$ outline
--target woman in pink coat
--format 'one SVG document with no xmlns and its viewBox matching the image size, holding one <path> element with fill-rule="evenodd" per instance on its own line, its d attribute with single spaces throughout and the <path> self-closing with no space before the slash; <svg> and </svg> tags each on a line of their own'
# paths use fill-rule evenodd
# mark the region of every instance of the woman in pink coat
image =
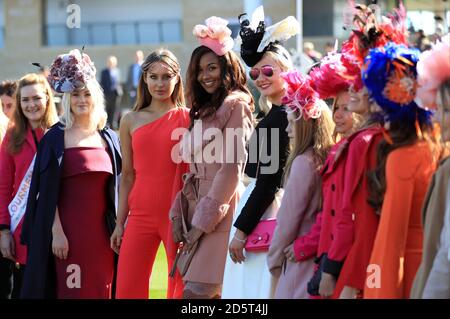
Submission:
<svg viewBox="0 0 450 319">
<path fill-rule="evenodd" d="M 269 269 L 274 276 L 279 278 L 274 298 L 291 299 L 307 298 L 307 282 L 313 274 L 314 268 L 313 258 L 298 264 L 292 256 L 287 260 L 286 255 L 297 237 L 306 234 L 314 223 L 316 215 L 320 209 L 322 197 L 320 171 L 329 150 L 333 143 L 332 136 L 334 126 L 329 108 L 323 101 L 318 99 L 318 95 L 310 86 L 309 78 L 305 78 L 296 72 L 290 72 L 282 75 L 288 85 L 287 94 L 283 99 L 283 104 L 289 106 L 288 118 L 289 124 L 286 130 L 291 140 L 292 151 L 286 165 L 285 184 L 285 191 L 277 217 L 277 226 L 269 249 L 268 258 Z M 302 96 L 301 101 L 295 96 Z"/>
<path fill-rule="evenodd" d="M 38 144 L 45 131 L 57 121 L 56 109 L 53 100 L 53 95 L 50 87 L 43 75 L 33 74 L 28 74 L 19 80 L 16 97 L 16 107 L 12 113 L 11 126 L 1 144 L 0 157 L 0 249 L 3 256 L 15 262 L 14 277 L 14 286 L 12 294 L 12 298 L 19 298 L 21 283 L 26 263 L 27 251 L 26 246 L 20 244 L 20 236 L 23 220 L 23 215 L 20 208 L 16 210 L 9 207 L 13 200 L 18 204 L 14 207 L 25 207 L 26 203 L 20 196 L 15 197 L 19 190 L 27 195 L 30 183 L 22 182 L 27 174 L 31 180 L 32 169 L 31 164 L 36 153 Z"/>
<path fill-rule="evenodd" d="M 201 298 L 206 299 L 220 298 L 230 230 L 236 205 L 240 195 L 239 187 L 242 180 L 247 156 L 245 146 L 251 135 L 253 118 L 252 114 L 253 100 L 246 86 L 245 70 L 232 49 L 231 30 L 226 26 L 228 22 L 218 17 L 212 17 L 206 20 L 206 25 L 197 25 L 194 29 L 194 33 L 202 44 L 193 51 L 187 73 L 187 96 L 191 109 L 190 113 L 191 123 L 189 131 L 183 136 L 181 144 L 182 159 L 190 164 L 190 172 L 184 175 L 184 185 L 182 191 L 178 192 L 169 214 L 173 224 L 173 236 L 175 242 L 183 242 L 183 252 L 190 251 L 197 241 L 198 245 L 183 278 L 185 285 L 183 297 L 187 299 Z M 186 219 L 190 230 L 187 234 L 183 234 L 181 218 Z"/>
</svg>

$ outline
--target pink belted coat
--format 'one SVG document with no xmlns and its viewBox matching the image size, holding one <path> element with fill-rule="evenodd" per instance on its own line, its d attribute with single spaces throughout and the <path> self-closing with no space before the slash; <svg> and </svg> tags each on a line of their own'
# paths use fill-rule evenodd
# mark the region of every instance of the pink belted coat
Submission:
<svg viewBox="0 0 450 319">
<path fill-rule="evenodd" d="M 225 264 L 227 254 L 229 234 L 232 224 L 233 217 L 240 195 L 239 187 L 243 178 L 244 168 L 247 158 L 246 145 L 251 135 L 253 128 L 253 117 L 250 106 L 251 100 L 249 96 L 242 92 L 234 91 L 226 99 L 213 116 L 196 122 L 190 132 L 184 135 L 181 144 L 181 155 L 184 161 L 189 162 L 190 172 L 183 176 L 184 184 L 183 188 L 177 195 L 174 201 L 169 215 L 171 219 L 181 216 L 182 212 L 180 197 L 182 191 L 188 201 L 187 216 L 190 224 L 204 232 L 194 256 L 182 280 L 187 281 L 211 284 L 222 284 Z"/>
</svg>

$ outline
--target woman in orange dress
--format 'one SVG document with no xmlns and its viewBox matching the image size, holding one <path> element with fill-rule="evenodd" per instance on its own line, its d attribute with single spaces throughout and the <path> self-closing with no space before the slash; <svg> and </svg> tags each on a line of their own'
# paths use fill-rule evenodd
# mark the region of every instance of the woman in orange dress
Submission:
<svg viewBox="0 0 450 319">
<path fill-rule="evenodd" d="M 366 65 L 363 71 L 363 80 L 371 96 L 381 108 L 385 121 L 388 125 L 388 134 L 378 147 L 377 166 L 370 178 L 373 182 L 370 203 L 382 212 L 370 260 L 364 293 L 364 298 L 409 298 L 411 286 L 421 260 L 423 233 L 421 222 L 421 209 L 429 182 L 436 166 L 436 158 L 433 151 L 433 144 L 426 139 L 431 126 L 431 113 L 418 107 L 414 100 L 416 95 L 417 77 L 416 66 L 418 59 L 418 52 L 389 42 L 384 48 L 371 50 L 365 61 Z"/>
<path fill-rule="evenodd" d="M 171 236 L 171 226 L 168 215 L 173 198 L 182 186 L 182 174 L 187 171 L 187 165 L 179 162 L 171 155 L 179 153 L 173 150 L 181 134 L 176 134 L 177 129 L 187 128 L 190 122 L 188 109 L 184 107 L 183 87 L 180 72 L 180 66 L 175 56 L 168 50 L 160 49 L 150 54 L 142 65 L 142 74 L 139 81 L 137 102 L 132 112 L 126 114 L 122 119 L 120 127 L 120 135 L 123 158 L 122 176 L 119 199 L 119 206 L 116 227 L 111 238 L 111 247 L 119 253 L 116 298 L 130 298 L 149 299 L 149 281 L 157 251 L 162 240 L 166 251 L 169 270 L 172 266 L 178 249 Z M 168 278 L 167 298 L 181 297 L 183 287 L 181 276 L 177 275 L 173 278 Z"/>
</svg>

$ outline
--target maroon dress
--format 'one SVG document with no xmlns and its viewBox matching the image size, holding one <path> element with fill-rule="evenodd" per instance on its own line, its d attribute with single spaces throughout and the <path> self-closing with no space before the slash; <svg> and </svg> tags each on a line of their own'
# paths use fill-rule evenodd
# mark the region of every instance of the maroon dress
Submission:
<svg viewBox="0 0 450 319">
<path fill-rule="evenodd" d="M 89 298 L 104 299 L 111 297 L 111 287 L 114 270 L 114 254 L 111 248 L 105 220 L 107 183 L 108 179 L 112 177 L 112 163 L 106 148 L 84 147 L 67 148 L 64 155 L 61 185 L 58 206 L 61 223 L 69 245 L 68 257 L 65 261 L 55 257 L 56 263 L 57 285 L 57 299 Z"/>
</svg>

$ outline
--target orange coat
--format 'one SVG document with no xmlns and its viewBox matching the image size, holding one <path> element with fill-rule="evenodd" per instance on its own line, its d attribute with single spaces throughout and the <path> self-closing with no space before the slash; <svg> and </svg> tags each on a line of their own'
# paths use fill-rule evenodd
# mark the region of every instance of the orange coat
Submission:
<svg viewBox="0 0 450 319">
<path fill-rule="evenodd" d="M 376 266 L 377 271 L 369 273 L 364 291 L 364 298 L 409 298 L 410 290 L 416 273 L 421 261 L 422 252 L 423 232 L 421 220 L 421 209 L 428 186 L 436 167 L 436 162 L 433 158 L 432 152 L 427 143 L 418 141 L 416 144 L 399 148 L 393 151 L 388 155 L 386 165 L 386 190 L 379 225 L 370 260 L 370 265 Z M 379 281 L 377 282 L 377 273 Z"/>
</svg>

